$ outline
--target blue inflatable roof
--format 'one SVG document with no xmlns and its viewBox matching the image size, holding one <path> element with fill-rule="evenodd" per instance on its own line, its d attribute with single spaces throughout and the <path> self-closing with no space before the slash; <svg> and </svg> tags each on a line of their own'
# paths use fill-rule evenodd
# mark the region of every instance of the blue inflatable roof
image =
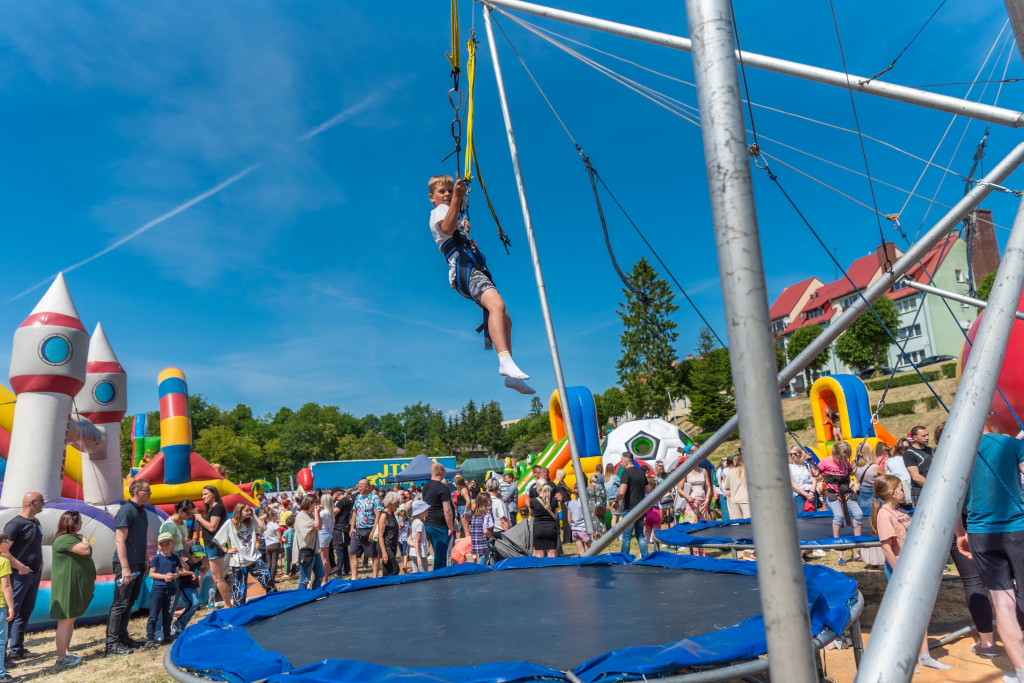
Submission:
<svg viewBox="0 0 1024 683">
<path fill-rule="evenodd" d="M 409 679 L 440 682 L 524 681 L 540 677 L 569 680 L 559 668 L 527 661 L 488 660 L 492 649 L 463 646 L 479 637 L 513 646 L 523 657 L 546 648 L 572 660 L 572 649 L 592 641 L 577 625 L 583 622 L 620 645 L 597 656 L 579 657 L 571 668 L 576 678 L 589 683 L 615 676 L 660 676 L 695 666 L 711 666 L 752 659 L 766 653 L 764 623 L 761 615 L 754 563 L 693 557 L 657 552 L 635 562 L 630 555 L 610 554 L 584 558 L 514 558 L 492 567 L 463 564 L 433 572 L 355 581 L 337 579 L 315 590 L 293 590 L 256 598 L 237 608 L 219 611 L 183 631 L 168 654 L 173 666 L 232 682 L 322 683 L 349 680 L 380 683 Z M 681 596 L 687 580 L 703 582 L 695 588 L 722 601 L 710 617 L 715 621 L 706 630 L 673 642 L 628 646 L 634 637 L 658 637 L 660 624 L 653 620 L 648 628 L 622 629 L 617 615 L 633 613 L 640 619 L 659 619 L 645 606 L 660 602 L 666 609 L 666 627 L 675 628 L 689 620 L 679 619 L 679 604 L 664 601 L 665 586 L 679 586 Z M 840 634 L 846 627 L 857 592 L 856 582 L 823 566 L 805 566 L 804 571 L 813 633 L 829 629 Z M 447 663 L 441 666 L 390 666 L 345 657 L 371 653 L 386 663 L 408 655 L 406 644 L 418 644 Z M 367 642 L 378 645 L 346 648 L 348 637 L 327 638 L 323 627 L 342 626 L 350 621 L 354 631 L 373 630 Z M 449 609 L 411 613 L 408 599 L 413 592 L 442 601 Z M 579 591 L 555 604 L 541 602 L 544 588 L 560 590 L 566 580 Z M 260 645 L 268 636 L 273 647 L 289 642 L 302 644 L 283 653 Z M 480 629 L 466 622 L 476 604 L 482 608 Z M 647 584 L 658 584 L 659 598 L 643 594 Z M 523 588 L 533 586 L 537 600 L 522 600 Z M 359 610 L 356 600 L 372 600 L 372 609 Z M 508 613 L 509 606 L 519 607 L 525 622 Z M 744 585 L 735 591 L 725 585 L 732 580 Z M 564 613 L 568 623 L 546 618 Z M 555 633 L 540 633 L 549 621 Z M 456 599 L 473 601 L 457 608 Z M 289 659 L 307 661 L 294 667 Z M 395 643 L 394 653 L 382 644 Z M 308 645 L 314 652 L 298 653 Z M 575 637 L 564 637 L 568 627 Z"/>
</svg>

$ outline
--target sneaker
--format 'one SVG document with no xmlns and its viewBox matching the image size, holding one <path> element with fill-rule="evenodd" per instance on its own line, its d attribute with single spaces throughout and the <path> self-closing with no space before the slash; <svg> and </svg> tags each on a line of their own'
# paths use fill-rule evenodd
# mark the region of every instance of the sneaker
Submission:
<svg viewBox="0 0 1024 683">
<path fill-rule="evenodd" d="M 135 651 L 130 647 L 121 643 L 115 643 L 106 647 L 105 656 L 116 655 L 126 655 L 131 654 Z"/>
<path fill-rule="evenodd" d="M 811 552 L 811 557 L 822 558 L 827 556 L 827 551 L 820 549 L 816 549 Z"/>
<path fill-rule="evenodd" d="M 81 656 L 78 656 L 69 654 L 62 658 L 58 658 L 56 661 L 56 666 L 61 667 L 73 667 L 79 665 L 83 660 Z"/>
<path fill-rule="evenodd" d="M 0 676 L 0 683 L 18 683 L 22 680 L 20 677 L 16 677 L 9 674 L 5 674 L 2 676 Z"/>
<path fill-rule="evenodd" d="M 34 653 L 28 650 L 24 649 L 19 650 L 10 652 L 10 657 L 15 660 L 23 660 L 32 659 L 36 658 L 40 656 L 38 653 Z"/>
<path fill-rule="evenodd" d="M 838 564 L 839 566 L 843 566 L 847 564 L 847 562 L 844 557 L 840 557 L 838 561 Z"/>
<path fill-rule="evenodd" d="M 126 640 L 122 641 L 124 645 L 130 648 L 137 649 L 141 648 L 144 644 L 145 641 L 137 640 L 130 637 L 126 636 Z"/>
<path fill-rule="evenodd" d="M 152 650 L 157 648 L 160 644 L 157 640 L 148 639 L 143 645 L 143 649 L 148 650 Z"/>
<path fill-rule="evenodd" d="M 996 647 L 983 647 L 980 643 L 976 642 L 971 647 L 971 651 L 978 656 L 988 658 L 995 658 L 998 654 Z"/>
</svg>

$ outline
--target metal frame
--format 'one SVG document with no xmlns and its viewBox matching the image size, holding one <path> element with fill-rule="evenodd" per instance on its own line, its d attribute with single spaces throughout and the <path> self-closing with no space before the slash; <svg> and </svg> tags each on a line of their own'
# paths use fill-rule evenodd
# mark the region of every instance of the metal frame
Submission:
<svg viewBox="0 0 1024 683">
<path fill-rule="evenodd" d="M 962 294 L 952 292 L 921 283 L 916 282 L 909 278 L 904 278 L 900 281 L 909 287 L 927 294 L 931 294 L 984 309 L 988 306 L 988 302 Z M 1016 319 L 1024 320 L 1024 312 L 1017 311 L 1015 314 Z"/>
<path fill-rule="evenodd" d="M 1024 127 L 1024 113 L 999 107 L 978 103 L 881 81 L 869 80 L 864 77 L 744 51 L 741 57 L 745 66 L 777 73 L 893 100 L 922 106 L 1014 128 Z M 690 39 L 579 14 L 555 9 L 517 0 L 477 0 L 488 7 L 499 7 L 607 33 L 685 51 L 692 51 L 692 43 Z M 1020 0 L 1005 0 L 1008 6 L 1012 3 L 1020 4 Z M 1014 23 L 1015 33 L 1018 26 Z"/>
<path fill-rule="evenodd" d="M 701 130 L 732 367 L 745 369 L 733 375 L 740 427 L 745 434 L 759 434 L 759 447 L 744 459 L 748 477 L 758 485 L 749 487 L 753 533 L 759 540 L 757 558 L 759 591 L 769 652 L 786 652 L 786 656 L 771 659 L 770 678 L 791 683 L 815 683 L 819 679 L 811 638 L 804 578 L 792 500 L 791 479 L 786 460 L 774 456 L 787 450 L 776 372 L 776 354 L 773 340 L 748 152 L 734 39 L 730 0 L 686 0 L 687 19 L 692 40 L 694 73 L 701 121 L 714 121 Z"/>
<path fill-rule="evenodd" d="M 779 477 L 786 463 L 771 463 L 769 453 L 784 451 L 780 409 L 774 389 L 769 401 L 763 369 L 775 367 L 768 324 L 763 272 L 748 162 L 741 159 L 746 142 L 728 0 L 687 0 L 687 14 L 693 41 L 513 0 L 481 0 L 495 58 L 490 22 L 491 7 L 503 7 L 674 48 L 693 51 L 698 98 L 702 119 L 716 124 L 702 127 L 718 255 L 733 363 L 745 370 L 734 375 L 740 415 L 733 417 L 585 554 L 599 554 L 743 424 L 745 431 L 767 434 L 764 457 L 751 458 L 753 485 L 750 490 L 759 549 L 758 562 L 766 571 L 759 573 L 769 650 L 787 654 L 771 664 L 772 679 L 807 682 L 818 679 L 805 639 L 808 634 L 806 609 L 792 614 L 792 602 L 778 599 L 794 592 L 795 581 L 787 586 L 778 576 L 793 576 L 788 567 L 798 554 L 793 517 L 779 505 L 789 485 Z M 868 682 L 910 681 L 918 646 L 926 630 L 941 577 L 937 569 L 943 564 L 972 467 L 1024 283 L 1024 204 L 1022 200 L 993 289 L 947 423 L 947 428 L 908 536 L 904 555 L 893 576 L 894 590 L 885 593 L 875 627 L 891 636 L 870 642 L 856 680 Z M 971 210 L 1024 161 L 1024 144 L 1019 144 L 915 244 L 821 335 L 778 374 L 775 387 L 786 384 L 915 264 Z M 745 52 L 743 64 L 1013 127 L 1024 126 L 1024 114 Z M 532 232 L 502 83 L 498 85 L 530 240 Z M 1016 35 L 1024 35 L 1024 0 L 1005 0 Z M 543 286 L 534 249 L 538 286 Z M 765 349 L 772 350 L 770 362 L 762 359 Z M 551 344 L 554 337 L 546 314 Z"/>
<path fill-rule="evenodd" d="M 570 411 L 555 333 L 533 228 L 517 146 L 504 86 L 504 82 L 493 32 L 490 8 L 485 8 L 483 14 L 503 117 L 529 246 L 548 343 L 554 371 L 561 409 L 576 479 L 577 496 L 581 499 L 586 530 L 589 536 L 594 537 L 594 524 L 590 510 L 586 479 L 582 475 L 583 470 L 573 423 Z"/>
</svg>

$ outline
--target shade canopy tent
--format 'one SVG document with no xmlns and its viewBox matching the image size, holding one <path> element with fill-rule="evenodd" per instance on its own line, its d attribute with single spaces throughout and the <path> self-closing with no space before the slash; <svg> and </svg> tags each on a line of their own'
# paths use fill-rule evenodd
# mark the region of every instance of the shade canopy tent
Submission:
<svg viewBox="0 0 1024 683">
<path fill-rule="evenodd" d="M 424 454 L 419 454 L 413 458 L 411 462 L 398 474 L 388 476 L 384 481 L 388 484 L 414 482 L 430 480 L 431 476 L 430 468 L 435 462 Z M 461 473 L 459 469 L 452 470 L 446 468 L 446 472 L 445 476 L 448 477 Z"/>
<path fill-rule="evenodd" d="M 491 471 L 501 474 L 504 469 L 504 463 L 496 458 L 486 457 L 471 458 L 464 461 L 459 469 L 463 477 L 468 481 L 475 479 L 482 486 L 487 473 Z"/>
</svg>

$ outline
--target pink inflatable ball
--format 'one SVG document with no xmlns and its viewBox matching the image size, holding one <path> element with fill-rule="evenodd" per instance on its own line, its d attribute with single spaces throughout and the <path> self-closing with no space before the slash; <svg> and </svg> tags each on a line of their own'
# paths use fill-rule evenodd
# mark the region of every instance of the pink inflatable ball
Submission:
<svg viewBox="0 0 1024 683">
<path fill-rule="evenodd" d="M 1024 321 L 1014 320 L 1008 344 L 1006 348 L 998 379 L 998 385 L 1006 399 L 1006 402 L 998 391 L 993 394 L 990 410 L 994 413 L 991 417 L 991 423 L 1001 433 L 1014 436 L 1022 429 L 1007 406 L 1007 401 L 1018 417 L 1024 422 L 1024 365 L 1019 361 L 1024 355 Z M 968 334 L 969 343 L 964 343 L 959 363 L 960 373 L 966 365 L 976 334 L 984 313 L 983 311 L 969 329 Z M 1017 310 L 1024 311 L 1024 295 L 1019 305 Z"/>
<path fill-rule="evenodd" d="M 308 467 L 300 470 L 297 475 L 297 480 L 299 484 L 304 490 L 308 492 L 314 490 L 314 482 L 312 470 Z"/>
</svg>

